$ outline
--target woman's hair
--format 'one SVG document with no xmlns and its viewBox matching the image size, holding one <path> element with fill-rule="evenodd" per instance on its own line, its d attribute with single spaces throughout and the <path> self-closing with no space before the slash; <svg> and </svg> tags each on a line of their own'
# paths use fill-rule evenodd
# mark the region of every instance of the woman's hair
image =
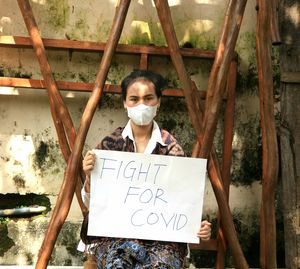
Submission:
<svg viewBox="0 0 300 269">
<path fill-rule="evenodd" d="M 121 83 L 122 93 L 123 100 L 127 99 L 126 98 L 127 92 L 127 88 L 133 83 L 137 81 L 148 81 L 153 83 L 154 85 L 156 94 L 159 99 L 162 95 L 162 89 L 167 86 L 167 82 L 166 81 L 161 75 L 151 71 L 147 70 L 134 70 L 127 76 L 123 79 Z"/>
</svg>

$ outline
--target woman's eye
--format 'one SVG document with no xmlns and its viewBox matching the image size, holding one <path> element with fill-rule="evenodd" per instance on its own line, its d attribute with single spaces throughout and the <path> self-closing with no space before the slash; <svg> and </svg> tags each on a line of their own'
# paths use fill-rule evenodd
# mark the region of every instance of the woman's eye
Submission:
<svg viewBox="0 0 300 269">
<path fill-rule="evenodd" d="M 153 97 L 151 96 L 147 96 L 145 99 L 148 101 L 153 100 Z"/>
</svg>

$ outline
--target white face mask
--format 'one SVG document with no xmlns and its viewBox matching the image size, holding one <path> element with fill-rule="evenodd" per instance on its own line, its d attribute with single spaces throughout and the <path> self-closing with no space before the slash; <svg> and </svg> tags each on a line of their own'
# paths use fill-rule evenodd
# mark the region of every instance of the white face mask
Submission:
<svg viewBox="0 0 300 269">
<path fill-rule="evenodd" d="M 140 104 L 140 105 L 132 107 L 127 107 L 128 115 L 128 116 L 136 125 L 140 125 L 141 126 L 150 124 L 153 119 L 156 115 L 156 114 L 158 106 L 159 105 L 149 106 L 143 104 Z"/>
</svg>

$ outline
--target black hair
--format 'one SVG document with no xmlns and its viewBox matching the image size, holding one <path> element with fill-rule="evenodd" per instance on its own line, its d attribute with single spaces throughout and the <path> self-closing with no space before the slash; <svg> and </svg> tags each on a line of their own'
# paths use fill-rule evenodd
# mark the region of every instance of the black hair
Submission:
<svg viewBox="0 0 300 269">
<path fill-rule="evenodd" d="M 140 80 L 148 81 L 153 83 L 154 85 L 156 94 L 159 99 L 162 95 L 162 89 L 166 87 L 167 86 L 167 82 L 161 75 L 151 71 L 147 70 L 134 70 L 127 76 L 123 79 L 121 83 L 122 93 L 123 100 L 127 99 L 126 98 L 127 92 L 127 88 L 134 82 Z"/>
</svg>

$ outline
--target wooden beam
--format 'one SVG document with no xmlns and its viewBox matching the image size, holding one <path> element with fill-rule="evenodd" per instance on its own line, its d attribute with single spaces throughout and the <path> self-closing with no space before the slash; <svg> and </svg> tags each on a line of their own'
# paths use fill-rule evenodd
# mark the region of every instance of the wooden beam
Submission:
<svg viewBox="0 0 300 269">
<path fill-rule="evenodd" d="M 213 239 L 211 239 L 207 241 L 202 241 L 198 244 L 189 244 L 189 248 L 192 250 L 201 250 L 216 251 L 217 249 L 218 244 L 217 240 Z"/>
<path fill-rule="evenodd" d="M 67 163 L 75 140 L 76 132 L 71 117 L 67 108 L 63 101 L 61 96 L 57 88 L 53 74 L 47 58 L 46 52 L 36 23 L 32 9 L 28 0 L 17 0 L 18 4 L 31 40 L 33 48 L 36 54 L 40 68 L 47 90 L 51 113 L 56 130 L 60 147 L 65 160 Z M 87 212 L 87 209 L 82 200 L 81 193 L 82 181 L 86 178 L 81 168 L 81 177 L 78 181 L 79 186 L 76 189 L 76 194 L 79 205 L 83 213 Z"/>
<path fill-rule="evenodd" d="M 171 58 L 178 75 L 183 86 L 185 98 L 192 124 L 195 130 L 197 137 L 201 143 L 203 135 L 207 131 L 203 132 L 201 118 L 198 114 L 202 112 L 195 106 L 195 96 L 193 96 L 193 87 L 191 79 L 188 75 L 184 65 L 172 20 L 170 9 L 168 1 L 158 0 L 154 0 L 163 31 L 169 47 Z M 244 256 L 238 240 L 229 206 L 228 207 L 227 198 L 221 180 L 217 180 L 215 181 L 211 180 L 218 204 L 221 213 L 222 221 L 226 229 L 226 237 L 232 252 L 236 268 L 244 269 L 249 268 Z M 246 0 L 241 1 L 237 1 L 237 7 L 235 11 L 227 14 L 233 22 L 234 29 L 230 29 L 233 37 L 237 37 L 236 31 L 234 31 L 235 27 L 235 23 L 240 26 L 246 1 Z M 209 147 L 206 147 L 207 152 L 202 152 L 200 156 L 209 159 L 212 147 L 212 142 Z M 213 160 L 215 158 L 210 158 L 208 163 L 214 165 Z M 236 41 L 236 39 L 228 37 L 230 43 L 231 40 Z M 230 54 L 231 60 L 234 52 L 233 49 Z M 203 144 L 202 143 L 200 151 L 202 151 Z M 230 68 L 228 64 L 226 71 Z M 214 132 L 209 134 L 214 136 Z"/>
<path fill-rule="evenodd" d="M 143 70 L 147 70 L 148 68 L 148 54 L 142 53 L 140 57 L 140 69 Z"/>
<path fill-rule="evenodd" d="M 226 193 L 227 197 L 227 201 L 229 201 L 229 192 L 231 179 L 230 178 L 230 172 L 232 157 L 232 144 L 234 132 L 233 133 L 234 125 L 235 99 L 236 84 L 237 76 L 237 61 L 232 61 L 230 67 L 227 77 L 227 101 L 225 109 L 224 118 L 224 133 L 223 140 L 222 163 L 222 168 L 221 172 L 224 189 Z M 225 267 L 226 251 L 227 247 L 227 243 L 223 231 L 226 227 L 224 227 L 222 223 L 220 218 L 218 218 L 218 231 L 217 238 L 219 243 L 218 246 L 217 256 L 215 266 L 216 269 L 223 268 Z"/>
<path fill-rule="evenodd" d="M 273 95 L 274 93 L 271 51 L 271 37 L 270 33 L 271 29 L 270 21 L 272 12 L 272 7 L 269 0 L 258 0 L 256 36 L 256 52 L 258 76 L 259 88 L 260 108 L 262 147 L 262 195 L 260 221 L 260 269 L 266 269 L 277 268 L 276 233 L 276 225 L 275 202 L 279 163 L 277 137 L 276 132 L 276 126 L 274 112 L 274 106 Z"/>
<path fill-rule="evenodd" d="M 115 51 L 122 31 L 129 6 L 131 0 L 120 0 L 117 5 L 112 27 L 110 33 L 109 38 L 102 57 L 96 78 L 94 88 L 83 113 L 73 149 L 64 175 L 64 179 L 59 194 L 62 199 L 57 201 L 47 230 L 40 250 L 38 260 L 35 266 L 36 269 L 46 269 L 49 260 L 55 244 L 56 240 L 69 211 L 76 187 L 76 180 L 80 165 L 81 156 L 86 137 L 94 114 L 101 98 L 109 69 Z"/>
<path fill-rule="evenodd" d="M 281 75 L 281 82 L 288 83 L 300 83 L 300 72 L 282 72 Z"/>
<path fill-rule="evenodd" d="M 23 78 L 4 77 L 0 77 L 0 86 L 12 87 L 21 88 L 45 89 L 46 87 L 44 80 L 29 79 Z M 95 83 L 72 82 L 60 81 L 56 81 L 57 86 L 59 90 L 65 91 L 92 92 Z M 167 88 L 162 91 L 163 95 L 169 97 L 184 97 L 182 89 L 171 88 Z M 109 93 L 117 94 L 121 94 L 121 88 L 119 85 L 109 84 L 105 84 L 104 88 L 104 92 Z M 202 99 L 206 98 L 206 91 L 198 91 Z"/>
<path fill-rule="evenodd" d="M 62 49 L 80 51 L 103 52 L 107 43 L 102 43 L 86 41 L 63 40 L 57 39 L 52 39 L 42 38 L 45 48 L 50 49 Z M 132 45 L 118 44 L 116 51 L 117 53 L 130 54 L 142 54 L 155 55 L 168 56 L 170 55 L 169 51 L 167 47 L 150 45 Z M 29 37 L 15 36 L 0 36 L 0 47 L 32 48 L 32 44 Z M 206 50 L 195 48 L 181 48 L 180 51 L 183 57 L 187 57 L 207 59 L 214 59 L 215 55 L 215 50 Z"/>
</svg>

